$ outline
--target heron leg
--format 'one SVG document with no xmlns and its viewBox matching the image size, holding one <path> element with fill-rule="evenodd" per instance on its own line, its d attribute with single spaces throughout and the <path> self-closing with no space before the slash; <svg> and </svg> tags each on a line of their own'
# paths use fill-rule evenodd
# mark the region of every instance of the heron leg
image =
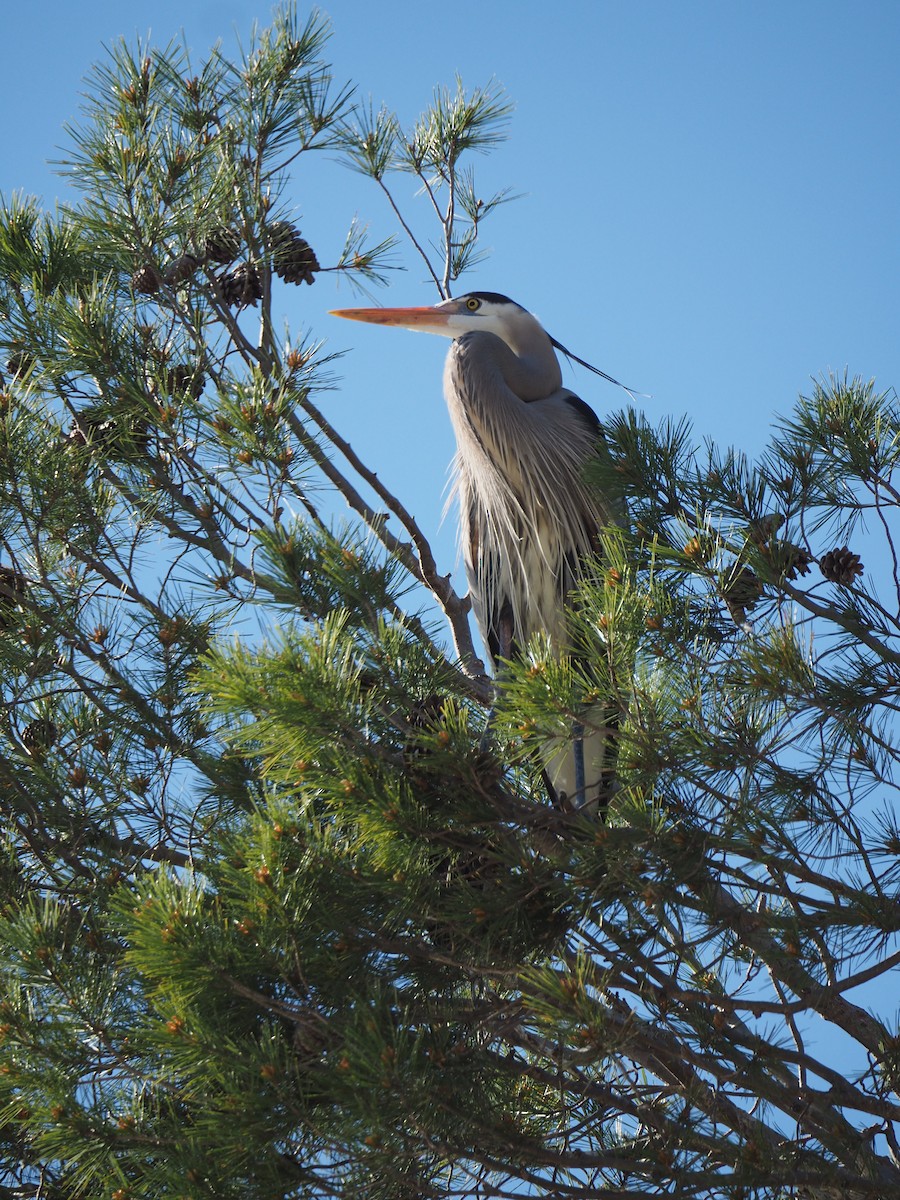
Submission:
<svg viewBox="0 0 900 1200">
<path fill-rule="evenodd" d="M 479 744 L 479 751 L 485 753 L 490 750 L 492 741 L 492 730 L 495 717 L 495 706 L 493 703 L 488 712 L 484 729 Z"/>
<path fill-rule="evenodd" d="M 584 750 L 584 726 L 576 720 L 573 724 L 574 745 L 573 745 L 575 776 L 576 807 L 580 807 L 586 803 L 586 784 Z"/>
<path fill-rule="evenodd" d="M 502 663 L 512 658 L 513 648 L 513 627 L 512 612 L 509 604 L 505 603 L 502 608 L 495 628 L 488 635 L 488 648 L 494 664 L 495 678 L 502 672 Z M 479 747 L 481 751 L 488 751 L 492 738 L 492 728 L 495 717 L 495 704 L 492 704 L 489 710 Z"/>
</svg>

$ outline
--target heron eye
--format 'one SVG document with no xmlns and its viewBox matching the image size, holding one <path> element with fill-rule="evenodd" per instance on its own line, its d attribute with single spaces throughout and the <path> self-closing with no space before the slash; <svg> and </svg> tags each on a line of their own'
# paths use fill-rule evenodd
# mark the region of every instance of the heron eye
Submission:
<svg viewBox="0 0 900 1200">
<path fill-rule="evenodd" d="M 481 306 L 481 302 L 477 298 L 471 297 L 466 302 L 467 309 L 471 312 L 477 311 Z"/>
</svg>

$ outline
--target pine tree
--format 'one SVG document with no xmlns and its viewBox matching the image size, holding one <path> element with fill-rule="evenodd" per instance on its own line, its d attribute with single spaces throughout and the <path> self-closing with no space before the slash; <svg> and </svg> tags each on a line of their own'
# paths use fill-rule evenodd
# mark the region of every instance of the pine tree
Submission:
<svg viewBox="0 0 900 1200">
<path fill-rule="evenodd" d="M 285 8 L 234 63 L 217 50 L 195 69 L 182 48 L 117 47 L 94 75 L 66 169 L 84 199 L 51 215 L 21 197 L 0 205 L 0 512 L 1 797 L 0 1197 L 66 1198 L 551 1196 L 886 1197 L 900 1193 L 897 1003 L 900 827 L 893 810 L 900 672 L 896 397 L 856 378 L 822 380 L 782 423 L 761 461 L 697 445 L 685 423 L 654 429 L 631 408 L 605 422 L 611 458 L 596 486 L 625 488 L 629 528 L 605 531 L 602 567 L 572 600 L 579 660 L 558 659 L 537 639 L 495 685 L 484 675 L 466 614 L 416 522 L 330 422 L 317 399 L 330 363 L 313 341 L 283 341 L 276 317 L 287 288 L 305 296 L 324 270 L 366 286 L 381 283 L 393 243 L 369 245 L 356 224 L 338 256 L 297 224 L 288 200 L 298 162 L 314 187 L 314 149 L 337 151 L 389 209 L 442 296 L 477 258 L 480 222 L 507 196 L 479 199 L 468 162 L 503 136 L 509 106 L 495 89 L 438 91 L 413 129 L 335 89 L 323 55 L 328 27 Z M 547 806 L 536 750 L 587 713 L 620 709 L 616 792 L 604 823 Z M 439 224 L 437 257 L 393 185 L 413 175 Z M 356 524 L 331 520 L 328 495 L 350 504 Z"/>
</svg>

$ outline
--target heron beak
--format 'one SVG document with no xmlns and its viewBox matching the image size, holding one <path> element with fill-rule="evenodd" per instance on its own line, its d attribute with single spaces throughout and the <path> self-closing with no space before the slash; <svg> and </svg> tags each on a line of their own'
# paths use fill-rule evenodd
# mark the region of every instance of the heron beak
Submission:
<svg viewBox="0 0 900 1200">
<path fill-rule="evenodd" d="M 395 308 L 367 308 L 336 310 L 331 310 L 330 314 L 345 319 L 453 336 L 448 326 L 450 318 L 455 314 L 435 307 L 425 307 Z"/>
</svg>

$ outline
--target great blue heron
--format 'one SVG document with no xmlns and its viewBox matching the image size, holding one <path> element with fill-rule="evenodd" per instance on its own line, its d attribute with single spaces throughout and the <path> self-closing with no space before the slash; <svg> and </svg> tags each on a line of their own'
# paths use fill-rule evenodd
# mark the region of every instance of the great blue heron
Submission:
<svg viewBox="0 0 900 1200">
<path fill-rule="evenodd" d="M 343 309 L 332 315 L 452 337 L 444 374 L 444 391 L 456 437 L 455 484 L 459 504 L 461 544 L 475 618 L 494 666 L 514 656 L 537 631 L 546 634 L 556 654 L 570 646 L 565 606 L 585 566 L 598 551 L 600 527 L 618 522 L 622 511 L 585 484 L 584 467 L 597 452 L 602 433 L 596 414 L 577 396 L 564 386 L 556 349 L 573 358 L 526 309 L 500 293 L 475 292 L 428 307 Z M 608 729 L 576 727 L 566 745 L 548 748 L 545 769 L 554 799 L 574 807 L 594 809 L 603 801 L 610 782 Z"/>
</svg>

